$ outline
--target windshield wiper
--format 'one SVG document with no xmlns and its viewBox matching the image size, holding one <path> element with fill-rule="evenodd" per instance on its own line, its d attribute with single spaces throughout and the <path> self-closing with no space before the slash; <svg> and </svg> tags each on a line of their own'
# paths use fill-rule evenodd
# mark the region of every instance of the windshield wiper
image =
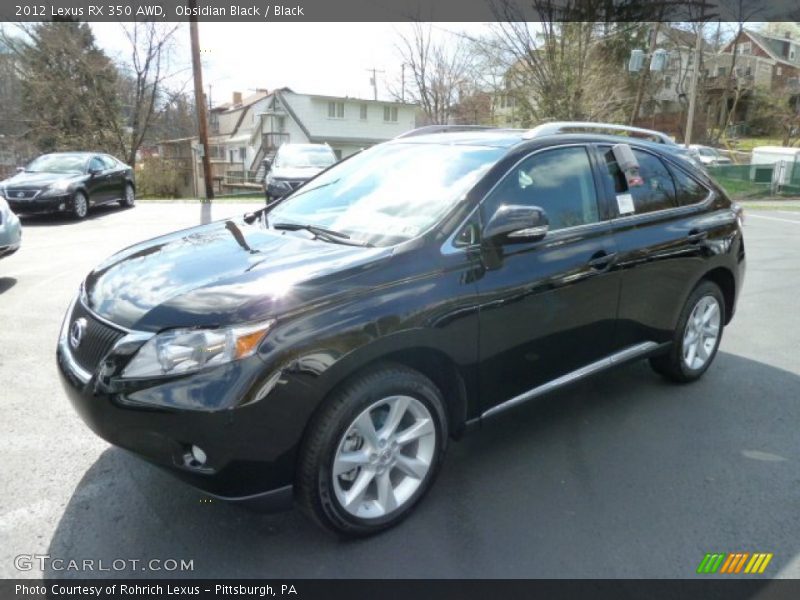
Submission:
<svg viewBox="0 0 800 600">
<path fill-rule="evenodd" d="M 306 230 L 320 238 L 337 243 L 367 247 L 372 245 L 365 242 L 351 239 L 349 235 L 344 233 L 322 227 L 309 224 L 303 224 L 283 222 L 273 223 L 272 227 L 277 230 L 285 230 L 289 231 Z"/>
</svg>

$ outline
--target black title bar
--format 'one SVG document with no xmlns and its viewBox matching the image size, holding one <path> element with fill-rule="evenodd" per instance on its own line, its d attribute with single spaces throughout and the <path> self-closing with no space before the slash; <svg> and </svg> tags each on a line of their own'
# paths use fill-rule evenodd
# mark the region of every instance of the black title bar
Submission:
<svg viewBox="0 0 800 600">
<path fill-rule="evenodd" d="M 64 19 L 101 22 L 136 21 L 185 21 L 193 17 L 202 22 L 339 22 L 464 21 L 479 22 L 502 21 L 604 21 L 609 22 L 674 21 L 726 21 L 733 22 L 800 21 L 800 3 L 796 0 L 466 0 L 302 0 L 274 3 L 268 0 L 196 0 L 195 5 L 188 0 L 2 0 L 0 7 L 0 21 L 42 21 Z"/>
</svg>

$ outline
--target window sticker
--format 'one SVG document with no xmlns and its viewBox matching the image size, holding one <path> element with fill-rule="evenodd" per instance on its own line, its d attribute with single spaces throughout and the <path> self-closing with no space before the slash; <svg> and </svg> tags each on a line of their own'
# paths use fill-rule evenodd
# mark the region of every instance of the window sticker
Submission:
<svg viewBox="0 0 800 600">
<path fill-rule="evenodd" d="M 635 209 L 632 195 L 628 193 L 618 194 L 616 196 L 619 214 L 622 215 L 634 213 Z"/>
</svg>

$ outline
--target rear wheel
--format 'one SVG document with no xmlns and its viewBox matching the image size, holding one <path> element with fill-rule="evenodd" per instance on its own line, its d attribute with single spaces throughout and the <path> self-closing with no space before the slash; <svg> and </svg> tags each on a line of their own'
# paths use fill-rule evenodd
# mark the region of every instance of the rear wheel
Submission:
<svg viewBox="0 0 800 600">
<path fill-rule="evenodd" d="M 133 186 L 129 183 L 125 185 L 123 196 L 120 202 L 121 206 L 128 208 L 131 208 L 135 206 L 135 191 Z"/>
<path fill-rule="evenodd" d="M 84 219 L 88 213 L 88 198 L 84 192 L 79 191 L 74 194 L 73 201 L 72 214 L 77 219 Z"/>
<path fill-rule="evenodd" d="M 447 427 L 443 400 L 439 391 L 431 381 L 420 373 L 399 365 L 387 365 L 363 374 L 335 393 L 311 423 L 299 463 L 298 482 L 298 501 L 303 510 L 324 527 L 338 533 L 354 536 L 368 535 L 395 525 L 406 517 L 432 484 L 444 454 L 447 437 Z"/>
<path fill-rule="evenodd" d="M 681 314 L 669 353 L 664 355 L 650 358 L 651 365 L 657 372 L 674 381 L 687 382 L 696 380 L 706 371 L 715 358 L 721 340 L 725 316 L 724 301 L 720 288 L 712 281 L 702 281 L 691 293 Z"/>
</svg>

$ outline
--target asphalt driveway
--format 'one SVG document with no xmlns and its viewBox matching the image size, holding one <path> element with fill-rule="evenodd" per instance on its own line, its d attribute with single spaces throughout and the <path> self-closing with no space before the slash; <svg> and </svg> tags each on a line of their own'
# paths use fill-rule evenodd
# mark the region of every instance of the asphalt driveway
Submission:
<svg viewBox="0 0 800 600">
<path fill-rule="evenodd" d="M 749 210 L 746 225 L 748 272 L 736 319 L 725 332 L 717 362 L 700 382 L 686 386 L 671 385 L 653 374 L 645 363 L 625 367 L 499 416 L 462 441 L 452 445 L 439 481 L 415 514 L 398 528 L 372 539 L 342 542 L 320 531 L 296 511 L 266 516 L 213 501 L 93 435 L 70 408 L 57 380 L 54 353 L 58 328 L 64 311 L 86 271 L 113 251 L 146 237 L 252 209 L 254 205 L 220 204 L 203 214 L 199 205 L 142 203 L 131 211 L 105 207 L 82 223 L 47 217 L 24 220 L 23 249 L 0 263 L 0 394 L 3 416 L 0 420 L 0 577 L 92 576 L 49 568 L 19 571 L 13 562 L 17 555 L 45 554 L 62 559 L 192 559 L 193 572 L 150 573 L 130 568 L 110 573 L 122 576 L 274 577 L 692 577 L 705 552 L 773 552 L 766 576 L 800 576 L 800 212 Z"/>
</svg>

